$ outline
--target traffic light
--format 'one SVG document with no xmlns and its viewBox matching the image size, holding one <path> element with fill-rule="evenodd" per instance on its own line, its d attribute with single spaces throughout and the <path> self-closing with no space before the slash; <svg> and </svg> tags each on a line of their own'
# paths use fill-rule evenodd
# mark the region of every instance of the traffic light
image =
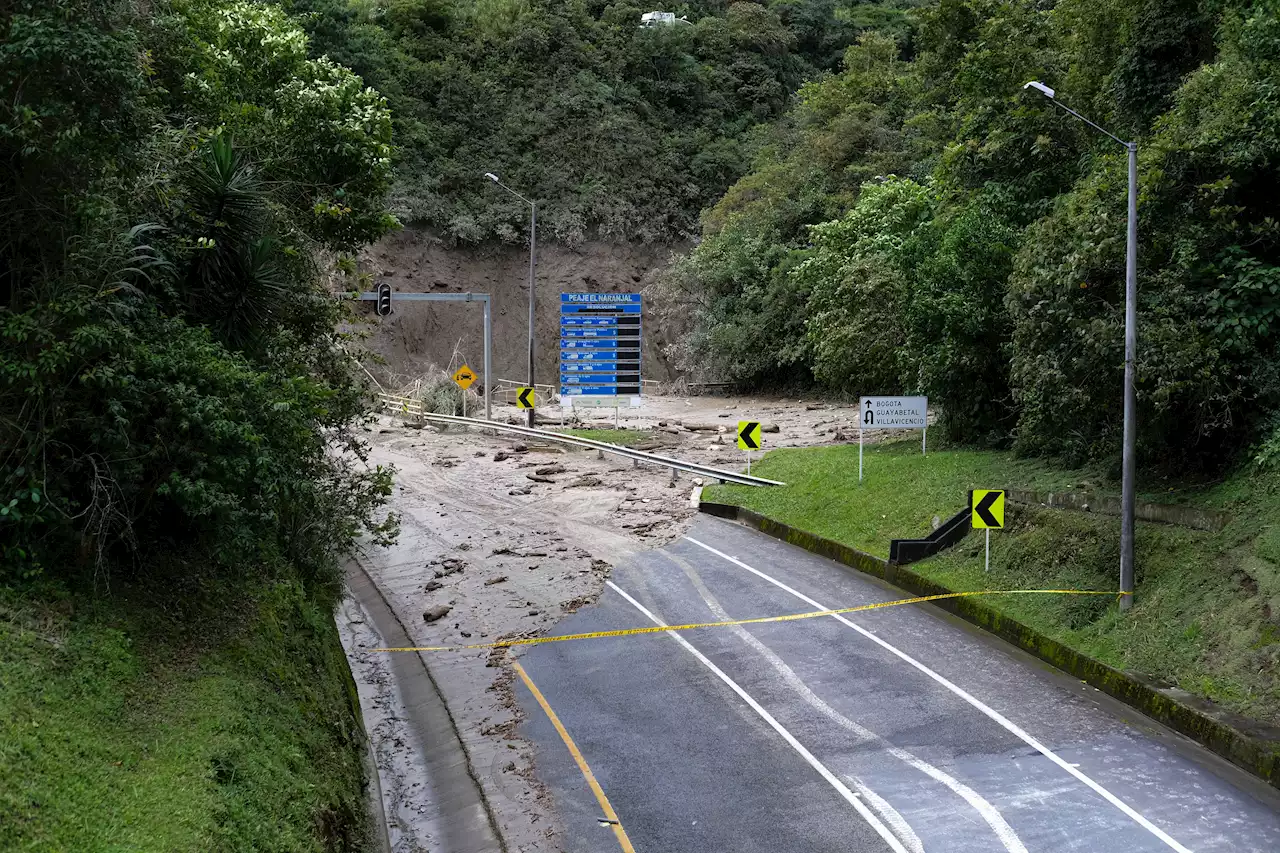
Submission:
<svg viewBox="0 0 1280 853">
<path fill-rule="evenodd" d="M 379 316 L 388 316 L 392 311 L 392 287 L 388 284 L 385 283 L 378 285 L 377 292 L 376 311 Z"/>
</svg>

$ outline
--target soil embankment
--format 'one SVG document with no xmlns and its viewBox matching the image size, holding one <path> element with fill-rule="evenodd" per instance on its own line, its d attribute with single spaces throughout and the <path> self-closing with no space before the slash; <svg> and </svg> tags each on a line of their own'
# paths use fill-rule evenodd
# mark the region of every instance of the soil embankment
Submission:
<svg viewBox="0 0 1280 853">
<path fill-rule="evenodd" d="M 492 294 L 494 378 L 524 379 L 527 370 L 528 286 L 528 247 L 492 244 L 478 247 L 449 247 L 424 230 L 406 228 L 370 248 L 362 257 L 362 266 L 373 275 L 374 284 L 386 282 L 399 292 Z M 644 328 L 644 378 L 666 381 L 672 377 L 664 352 L 678 330 L 661 328 L 649 289 L 682 246 L 593 242 L 574 250 L 557 244 L 538 245 L 536 312 L 538 383 L 558 381 L 559 300 L 562 292 L 646 292 Z M 369 304 L 363 307 L 370 321 L 369 349 L 386 359 L 393 373 L 415 374 L 428 365 L 448 366 L 455 349 L 477 371 L 483 363 L 482 311 L 479 305 L 444 303 L 400 303 L 390 317 L 378 319 Z"/>
</svg>

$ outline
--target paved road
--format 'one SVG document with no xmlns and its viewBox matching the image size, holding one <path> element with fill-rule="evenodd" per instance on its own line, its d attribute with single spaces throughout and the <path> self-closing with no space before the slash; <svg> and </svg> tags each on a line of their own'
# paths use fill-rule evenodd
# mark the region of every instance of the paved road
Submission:
<svg viewBox="0 0 1280 853">
<path fill-rule="evenodd" d="M 1099 693 L 937 611 L 911 606 L 819 619 L 533 646 L 519 659 L 578 746 L 639 853 L 862 851 L 977 852 L 1280 851 L 1280 798 L 1274 790 Z M 699 519 L 689 536 L 619 566 L 600 601 L 560 624 L 560 633 L 777 615 L 891 600 L 902 594 L 769 537 L 717 519 Z M 524 686 L 517 693 L 528 714 L 522 731 L 538 745 L 538 769 L 566 823 L 571 853 L 615 853 L 620 841 L 598 822 L 602 811 L 565 745 Z"/>
</svg>

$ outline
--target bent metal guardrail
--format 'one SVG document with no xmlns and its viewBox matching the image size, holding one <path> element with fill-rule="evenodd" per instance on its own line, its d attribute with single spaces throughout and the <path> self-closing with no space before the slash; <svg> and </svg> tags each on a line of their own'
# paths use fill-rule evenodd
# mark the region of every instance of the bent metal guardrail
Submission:
<svg viewBox="0 0 1280 853">
<path fill-rule="evenodd" d="M 786 486 L 781 482 L 725 470 L 599 441 L 533 428 L 478 419 L 424 412 L 420 403 L 389 395 L 378 395 L 385 409 L 393 413 L 407 414 L 426 421 L 495 430 L 602 451 L 720 481 L 749 486 Z"/>
</svg>

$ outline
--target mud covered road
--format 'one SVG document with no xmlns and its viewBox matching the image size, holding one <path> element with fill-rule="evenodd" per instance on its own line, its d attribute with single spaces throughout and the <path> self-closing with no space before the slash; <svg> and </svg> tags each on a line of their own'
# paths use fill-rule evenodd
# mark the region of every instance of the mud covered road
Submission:
<svg viewBox="0 0 1280 853">
<path fill-rule="evenodd" d="M 1201 750 L 996 642 L 927 610 L 893 609 L 843 626 L 832 620 L 570 643 L 445 653 L 366 653 L 380 644 L 461 645 L 511 638 L 816 610 L 803 593 L 830 607 L 899 596 L 804 553 L 724 523 L 695 517 L 693 479 L 597 454 L 465 432 L 415 429 L 388 420 L 373 432 L 374 460 L 399 469 L 394 505 L 404 518 L 398 545 L 361 556 L 351 570 L 354 595 L 339 615 L 378 762 L 393 851 L 522 851 L 849 850 L 853 851 L 1280 850 L 1280 807 L 1275 796 Z M 743 461 L 730 432 L 738 418 L 777 423 L 768 448 L 856 440 L 856 408 L 787 401 L 663 398 L 628 416 L 623 426 L 651 430 L 651 448 L 738 470 Z M 564 726 L 559 732 L 528 685 L 533 684 Z M 732 560 L 762 569 L 780 583 L 765 582 Z M 876 643 L 889 643 L 921 665 L 915 666 Z M 599 790 L 587 783 L 582 766 L 593 771 Z"/>
<path fill-rule="evenodd" d="M 670 471 L 596 453 L 455 429 L 418 428 L 385 418 L 371 433 L 372 461 L 398 469 L 392 507 L 402 515 L 402 533 L 396 546 L 359 555 L 351 568 L 354 582 L 366 578 L 414 645 L 453 645 L 544 634 L 567 616 L 598 599 L 615 564 L 682 535 L 696 512 L 690 499 L 699 482 L 685 475 L 672 482 Z M 420 679 L 428 670 L 466 750 L 465 759 L 490 816 L 511 852 L 563 850 L 563 826 L 534 770 L 531 744 L 516 731 L 526 712 L 513 698 L 514 675 L 504 653 L 475 652 L 422 658 Z M 379 635 L 370 609 L 349 598 L 339 615 L 380 770 L 393 851 L 460 850 L 457 839 L 445 844 L 447 825 L 426 779 L 424 731 L 431 726 L 420 698 L 406 700 L 387 659 L 360 651 L 391 641 Z M 801 446 L 855 438 L 856 408 L 789 399 L 651 398 L 644 409 L 624 412 L 622 427 L 649 430 L 653 439 L 641 446 L 738 471 L 745 463 L 732 435 L 737 419 L 760 419 L 779 428 L 766 436 L 768 447 Z M 501 408 L 494 416 L 517 418 L 516 410 Z M 467 841 L 484 850 L 482 836 Z"/>
</svg>

